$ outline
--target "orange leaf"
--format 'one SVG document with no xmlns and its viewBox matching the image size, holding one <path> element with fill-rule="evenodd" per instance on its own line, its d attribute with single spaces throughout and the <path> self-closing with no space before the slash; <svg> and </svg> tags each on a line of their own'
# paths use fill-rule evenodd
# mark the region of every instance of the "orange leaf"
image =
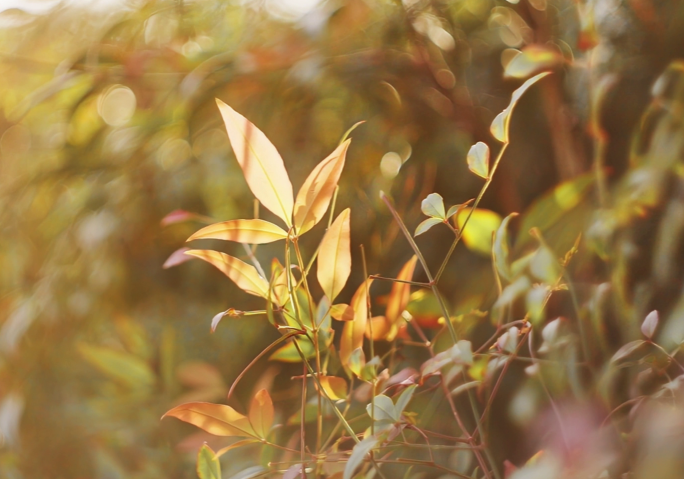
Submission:
<svg viewBox="0 0 684 479">
<path fill-rule="evenodd" d="M 378 340 L 387 339 L 388 335 L 392 332 L 393 327 L 392 323 L 389 322 L 385 316 L 376 316 L 371 318 L 368 324 L 366 331 L 366 337 L 373 340 Z M 395 332 L 392 336 L 396 336 Z M 371 333 L 371 328 L 372 330 L 372 336 Z"/>
<path fill-rule="evenodd" d="M 256 198 L 268 209 L 286 222 L 287 226 L 292 226 L 293 195 L 292 186 L 284 166 L 283 160 L 274 146 L 262 132 L 248 120 L 217 98 L 216 101 L 224 121 L 230 141 L 247 183 Z"/>
<path fill-rule="evenodd" d="M 324 236 L 320 248 L 317 263 L 317 278 L 326 296 L 332 302 L 345 285 L 351 272 L 350 233 L 350 209 L 347 208 L 337 217 Z"/>
<path fill-rule="evenodd" d="M 249 420 L 254 430 L 260 438 L 266 438 L 273 424 L 274 418 L 274 409 L 272 400 L 267 390 L 265 389 L 260 389 L 256 394 L 252 400 L 249 412 Z"/>
<path fill-rule="evenodd" d="M 239 413 L 229 406 L 202 402 L 195 402 L 180 405 L 166 412 L 162 419 L 169 416 L 174 417 L 198 427 L 212 434 L 219 436 L 232 436 L 255 437 L 256 435 L 247 417 Z"/>
<path fill-rule="evenodd" d="M 237 219 L 213 224 L 203 228 L 192 235 L 187 241 L 199 239 L 217 239 L 252 244 L 263 244 L 272 242 L 287 238 L 288 234 L 286 231 L 274 224 L 260 219 Z"/>
<path fill-rule="evenodd" d="M 345 161 L 346 153 L 351 140 L 348 139 L 342 143 L 326 158 L 318 164 L 307 178 L 298 193 L 294 206 L 294 222 L 298 236 L 309 230 L 322 219 L 327 210 L 339 180 Z"/>
<path fill-rule="evenodd" d="M 389 324 L 393 324 L 397 322 L 409 302 L 410 292 L 410 284 L 394 282 L 387 302 L 386 313 L 385 315 Z M 397 280 L 407 281 L 411 281 L 414 273 L 417 257 L 414 255 L 401 269 L 397 276 Z"/>
<path fill-rule="evenodd" d="M 333 376 L 320 376 L 319 379 L 322 387 L 328 397 L 333 400 L 345 399 L 347 396 L 347 385 L 346 381 L 342 378 Z"/>
<path fill-rule="evenodd" d="M 248 293 L 268 299 L 268 290 L 269 286 L 265 279 L 262 278 L 254 267 L 238 259 L 223 253 L 211 250 L 189 250 L 185 254 L 197 257 L 211 264 L 221 271 L 233 281 L 239 288 Z"/>
<path fill-rule="evenodd" d="M 340 345 L 340 360 L 344 366 L 348 366 L 351 355 L 354 350 L 363 346 L 363 340 L 367 325 L 368 317 L 367 296 L 367 292 L 374 279 L 367 279 L 357 290 L 352 298 L 351 305 L 354 311 L 354 321 L 346 322 L 343 329 Z"/>
<path fill-rule="evenodd" d="M 331 317 L 339 321 L 352 321 L 354 318 L 354 311 L 352 307 L 344 303 L 340 303 L 332 306 L 330 312 Z"/>
</svg>

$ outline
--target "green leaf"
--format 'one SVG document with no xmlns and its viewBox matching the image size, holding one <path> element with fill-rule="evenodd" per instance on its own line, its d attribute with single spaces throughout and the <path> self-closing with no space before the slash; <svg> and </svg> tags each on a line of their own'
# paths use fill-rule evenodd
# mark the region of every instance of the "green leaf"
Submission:
<svg viewBox="0 0 684 479">
<path fill-rule="evenodd" d="M 463 231 L 462 236 L 463 241 L 468 248 L 472 251 L 487 257 L 491 257 L 492 245 L 492 233 L 497 230 L 501 224 L 502 220 L 501 216 L 494 212 L 489 210 L 477 208 L 473 213 Z M 456 217 L 459 228 L 463 228 L 466 219 L 470 208 L 461 211 Z"/>
<path fill-rule="evenodd" d="M 298 363 L 303 361 L 294 343 L 296 340 L 305 357 L 308 359 L 315 357 L 315 348 L 311 341 L 306 338 L 297 338 L 299 339 L 294 339 L 274 352 L 269 358 L 269 360 L 291 363 Z"/>
<path fill-rule="evenodd" d="M 487 180 L 489 176 L 489 167 L 490 151 L 488 145 L 482 142 L 478 142 L 471 147 L 467 155 L 467 163 L 470 171 L 479 176 Z"/>
<path fill-rule="evenodd" d="M 544 282 L 549 285 L 553 285 L 558 280 L 562 273 L 561 267 L 557 259 L 548 246 L 542 244 L 532 258 L 530 264 L 530 273 L 537 279 Z"/>
<path fill-rule="evenodd" d="M 397 414 L 394 403 L 388 396 L 380 394 L 373 398 L 373 404 L 368 404 L 366 409 L 369 416 L 373 416 L 376 421 L 391 421 L 392 423 L 400 421 L 400 414 Z"/>
<path fill-rule="evenodd" d="M 129 353 L 108 348 L 81 343 L 77 345 L 78 352 L 85 360 L 110 378 L 131 389 L 142 388 L 150 388 L 154 383 L 156 378 L 148 364 L 143 360 Z"/>
<path fill-rule="evenodd" d="M 197 472 L 199 479 L 221 479 L 221 472 L 220 463 L 214 451 L 208 446 L 205 443 L 200 449 L 198 453 L 197 464 Z"/>
<path fill-rule="evenodd" d="M 421 203 L 421 211 L 426 215 L 433 218 L 438 218 L 442 220 L 446 220 L 446 214 L 443 199 L 440 194 L 434 193 L 430 193 Z"/>
<path fill-rule="evenodd" d="M 409 403 L 418 385 L 412 385 L 403 390 L 396 402 L 395 409 L 397 414 L 400 418 Z"/>
<path fill-rule="evenodd" d="M 345 467 L 343 475 L 343 479 L 351 479 L 355 470 L 356 470 L 358 466 L 362 464 L 366 456 L 372 449 L 376 447 L 379 442 L 378 438 L 374 436 L 370 436 L 365 439 L 354 446 L 352 453 Z"/>
<path fill-rule="evenodd" d="M 518 215 L 518 213 L 510 213 L 501 223 L 495 234 L 493 247 L 494 261 L 498 274 L 507 281 L 511 281 L 512 277 L 511 270 L 509 264 L 509 250 L 507 228 L 510 220 Z"/>
<path fill-rule="evenodd" d="M 444 221 L 438 218 L 433 218 L 431 217 L 421 222 L 417 227 L 414 233 L 414 237 L 422 234 L 426 232 L 434 226 L 443 223 Z"/>
</svg>

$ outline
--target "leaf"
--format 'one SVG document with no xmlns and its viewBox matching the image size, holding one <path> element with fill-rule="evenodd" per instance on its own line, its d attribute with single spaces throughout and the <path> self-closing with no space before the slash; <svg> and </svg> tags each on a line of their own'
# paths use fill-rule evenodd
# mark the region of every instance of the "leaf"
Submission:
<svg viewBox="0 0 684 479">
<path fill-rule="evenodd" d="M 259 444 L 262 442 L 257 439 L 243 439 L 245 440 L 240 440 L 234 443 L 219 450 L 215 453 L 216 457 L 220 457 L 227 452 L 233 449 L 247 445 L 254 444 Z"/>
<path fill-rule="evenodd" d="M 368 279 L 359 286 L 352 299 L 350 304 L 354 311 L 354 320 L 344 324 L 340 345 L 340 359 L 343 365 L 349 366 L 349 358 L 354 350 L 363 346 L 363 340 L 367 325 L 368 317 L 367 296 L 367 292 L 374 279 Z"/>
<path fill-rule="evenodd" d="M 251 244 L 263 244 L 272 242 L 287 238 L 288 234 L 286 231 L 274 224 L 260 219 L 237 219 L 213 224 L 200 229 L 185 241 L 191 241 L 199 239 L 216 239 Z"/>
<path fill-rule="evenodd" d="M 213 265 L 231 279 L 239 288 L 248 293 L 268 299 L 268 294 L 269 286 L 266 280 L 260 276 L 255 267 L 227 254 L 211 250 L 189 250 L 185 254 L 199 258 Z"/>
<path fill-rule="evenodd" d="M 132 389 L 141 388 L 150 388 L 155 382 L 155 375 L 147 363 L 143 360 L 129 353 L 105 347 L 91 345 L 84 343 L 79 343 L 77 346 L 78 351 L 85 360 L 100 371 L 119 383 Z"/>
<path fill-rule="evenodd" d="M 386 395 L 381 394 L 373 397 L 373 403 L 366 406 L 367 415 L 374 417 L 375 421 L 389 421 L 393 423 L 400 421 L 400 414 L 397 414 L 393 401 Z"/>
<path fill-rule="evenodd" d="M 522 52 L 518 54 L 506 65 L 504 73 L 504 78 L 527 78 L 532 75 L 541 71 L 555 69 L 564 63 L 564 58 L 558 50 L 552 47 L 544 45 L 534 44 L 526 47 Z"/>
<path fill-rule="evenodd" d="M 414 233 L 414 237 L 422 234 L 426 232 L 434 226 L 443 223 L 444 221 L 438 218 L 433 218 L 431 217 L 421 222 L 416 228 Z"/>
<path fill-rule="evenodd" d="M 447 218 L 451 218 L 453 216 L 458 214 L 464 209 L 469 206 L 473 201 L 474 203 L 474 198 L 473 198 L 461 204 L 459 204 L 451 206 L 447 212 Z"/>
<path fill-rule="evenodd" d="M 482 142 L 478 142 L 471 147 L 467 155 L 467 163 L 470 171 L 479 176 L 487 180 L 489 176 L 489 165 L 490 151 L 488 145 Z"/>
<path fill-rule="evenodd" d="M 287 469 L 283 475 L 282 479 L 295 479 L 299 477 L 302 477 L 302 464 L 296 464 L 292 466 L 291 466 Z"/>
<path fill-rule="evenodd" d="M 490 131 L 497 140 L 503 143 L 508 143 L 509 124 L 512 112 L 518 101 L 527 90 L 535 83 L 550 73 L 548 71 L 537 75 L 527 80 L 517 89 L 513 93 L 509 105 L 500 113 L 496 116 L 490 127 Z"/>
<path fill-rule="evenodd" d="M 354 318 L 354 311 L 352 307 L 346 304 L 341 303 L 332 306 L 330 314 L 333 318 L 339 321 L 352 321 Z"/>
<path fill-rule="evenodd" d="M 498 229 L 502 222 L 501 216 L 494 212 L 489 210 L 476 208 L 464 228 L 463 226 L 471 207 L 461 211 L 456 218 L 459 228 L 463 230 L 462 234 L 462 238 L 466 246 L 472 251 L 488 257 L 491 255 L 492 247 L 492 233 Z"/>
<path fill-rule="evenodd" d="M 173 252 L 167 259 L 164 263 L 162 267 L 164 269 L 168 269 L 188 261 L 192 259 L 184 253 L 190 250 L 186 247 L 182 247 Z"/>
<path fill-rule="evenodd" d="M 322 387 L 326 394 L 330 399 L 335 400 L 346 399 L 348 391 L 346 390 L 348 389 L 346 381 L 342 378 L 333 376 L 320 376 L 319 379 Z"/>
<path fill-rule="evenodd" d="M 350 209 L 347 208 L 336 218 L 324 236 L 320 246 L 317 262 L 317 277 L 324 293 L 332 303 L 346 283 L 351 272 L 350 229 Z"/>
<path fill-rule="evenodd" d="M 659 314 L 657 310 L 653 310 L 646 317 L 641 326 L 641 331 L 644 336 L 649 339 L 652 339 L 659 322 Z"/>
<path fill-rule="evenodd" d="M 405 409 L 408 405 L 413 396 L 414 393 L 418 385 L 412 385 L 404 389 L 399 397 L 396 402 L 395 407 L 395 411 L 400 418 Z"/>
<path fill-rule="evenodd" d="M 368 338 L 375 341 L 378 340 L 388 339 L 388 335 L 392 332 L 392 325 L 390 324 L 385 316 L 374 316 L 368 321 L 365 335 Z"/>
<path fill-rule="evenodd" d="M 356 376 L 360 377 L 362 376 L 362 372 L 366 364 L 365 355 L 362 348 L 360 347 L 353 351 L 350 355 L 346 365 Z"/>
<path fill-rule="evenodd" d="M 318 164 L 307 178 L 298 193 L 294 206 L 294 225 L 299 236 L 309 230 L 324 217 L 336 188 L 344 166 L 346 154 L 351 140 L 346 140 L 335 149 L 331 154 Z"/>
<path fill-rule="evenodd" d="M 343 479 L 351 479 L 355 470 L 363 462 L 365 457 L 372 449 L 376 447 L 379 442 L 378 438 L 374 436 L 370 436 L 356 444 L 352 450 L 352 453 L 348 461 L 345 466 L 343 477 Z"/>
<path fill-rule="evenodd" d="M 440 194 L 434 193 L 430 193 L 421 203 L 421 211 L 426 215 L 433 218 L 438 218 L 442 220 L 446 219 L 445 207 L 444 206 L 443 199 Z"/>
<path fill-rule="evenodd" d="M 542 243 L 532 258 L 529 265 L 530 273 L 537 279 L 544 282 L 549 285 L 553 285 L 562 274 L 562 269 L 557 259 L 549 247 Z"/>
<path fill-rule="evenodd" d="M 298 363 L 303 361 L 294 343 L 295 340 L 307 360 L 313 358 L 316 354 L 314 346 L 312 342 L 306 338 L 301 338 L 299 339 L 294 339 L 274 352 L 269 358 L 269 360 L 290 363 Z"/>
<path fill-rule="evenodd" d="M 283 220 L 289 228 L 292 224 L 293 198 L 292 186 L 284 166 L 283 160 L 277 150 L 264 134 L 255 126 L 251 122 L 220 100 L 215 99 L 224 121 L 230 141 L 247 183 L 255 197 L 268 209 Z"/>
<path fill-rule="evenodd" d="M 507 281 L 511 281 L 512 276 L 509 264 L 509 249 L 507 229 L 509 223 L 512 218 L 518 216 L 518 213 L 511 213 L 502 221 L 495 234 L 493 247 L 494 261 L 498 274 Z"/>
<path fill-rule="evenodd" d="M 239 413 L 229 406 L 203 402 L 194 402 L 180 405 L 166 412 L 161 418 L 174 417 L 188 423 L 198 427 L 213 435 L 220 436 L 231 436 L 258 437 L 252 427 L 248 418 Z"/>
<path fill-rule="evenodd" d="M 476 387 L 482 382 L 480 381 L 472 381 L 462 384 L 455 388 L 451 391 L 451 394 L 455 396 L 466 390 Z"/>
<path fill-rule="evenodd" d="M 615 362 L 619 361 L 625 358 L 642 346 L 646 342 L 642 340 L 636 340 L 628 343 L 622 346 L 613 356 L 610 361 Z"/>
<path fill-rule="evenodd" d="M 390 324 L 396 323 L 400 316 L 406 308 L 410 298 L 410 284 L 404 283 L 394 282 L 387 301 L 385 316 Z M 399 272 L 396 279 L 404 281 L 411 281 L 414 273 L 417 260 L 417 256 L 413 255 L 411 259 L 405 263 Z"/>
<path fill-rule="evenodd" d="M 221 479 L 221 472 L 220 463 L 215 453 L 208 445 L 204 444 L 200 449 L 198 453 L 197 464 L 197 472 L 199 479 Z"/>
<path fill-rule="evenodd" d="M 266 439 L 273 424 L 274 418 L 274 408 L 272 400 L 267 390 L 265 389 L 261 389 L 256 394 L 252 400 L 249 411 L 249 421 L 251 424 L 258 437 Z"/>
<path fill-rule="evenodd" d="M 166 215 L 161 221 L 161 226 L 167 226 L 173 224 L 202 218 L 201 216 L 181 209 L 177 209 Z"/>
</svg>

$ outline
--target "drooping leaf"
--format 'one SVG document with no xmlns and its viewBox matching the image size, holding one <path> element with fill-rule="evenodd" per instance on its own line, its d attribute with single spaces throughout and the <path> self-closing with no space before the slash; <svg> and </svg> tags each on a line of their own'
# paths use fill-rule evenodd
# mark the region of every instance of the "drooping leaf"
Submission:
<svg viewBox="0 0 684 479">
<path fill-rule="evenodd" d="M 167 269 L 179 265 L 192 259 L 184 254 L 190 249 L 186 247 L 182 247 L 173 252 L 167 259 L 163 265 L 163 269 Z"/>
<path fill-rule="evenodd" d="M 504 78 L 526 78 L 541 71 L 555 69 L 564 63 L 564 58 L 559 50 L 550 46 L 546 45 L 533 44 L 526 47 L 507 64 L 504 71 Z"/>
<path fill-rule="evenodd" d="M 387 301 L 385 316 L 390 324 L 396 323 L 405 309 L 409 301 L 410 295 L 410 284 L 404 283 L 394 282 Z M 411 281 L 414 273 L 417 260 L 417 256 L 413 254 L 412 258 L 407 261 L 399 272 L 396 279 L 404 281 Z"/>
<path fill-rule="evenodd" d="M 372 449 L 376 447 L 379 442 L 378 438 L 374 436 L 370 436 L 365 439 L 354 446 L 352 453 L 344 469 L 343 479 L 352 479 L 354 471 L 356 470 L 358 466 L 362 464 L 366 456 Z"/>
<path fill-rule="evenodd" d="M 320 376 L 319 379 L 322 387 L 325 392 L 330 399 L 335 400 L 345 399 L 347 396 L 347 390 L 348 388 L 345 379 L 339 377 L 331 376 Z"/>
<path fill-rule="evenodd" d="M 261 277 L 255 267 L 227 254 L 211 250 L 189 250 L 185 254 L 199 258 L 211 264 L 221 271 L 236 284 L 239 288 L 248 293 L 254 295 L 264 298 L 268 298 L 268 292 L 269 286 L 267 281 Z"/>
<path fill-rule="evenodd" d="M 233 109 L 217 98 L 216 101 L 224 121 L 230 141 L 247 183 L 255 197 L 268 209 L 283 220 L 287 226 L 292 226 L 293 198 L 292 186 L 280 155 L 274 146 L 262 132 L 248 120 Z"/>
<path fill-rule="evenodd" d="M 106 347 L 92 345 L 84 343 L 78 343 L 77 348 L 79 353 L 86 361 L 110 378 L 131 389 L 143 389 L 151 387 L 155 381 L 155 376 L 147 362 L 132 354 Z"/>
<path fill-rule="evenodd" d="M 267 390 L 266 389 L 262 389 L 257 392 L 252 400 L 248 417 L 253 429 L 259 438 L 266 438 L 273 424 L 274 416 L 274 408 L 272 400 Z"/>
<path fill-rule="evenodd" d="M 421 222 L 416 228 L 414 233 L 414 237 L 422 234 L 426 232 L 434 226 L 443 223 L 443 220 L 436 218 L 431 217 Z"/>
<path fill-rule="evenodd" d="M 317 165 L 305 181 L 298 193 L 294 206 L 294 225 L 299 236 L 309 230 L 323 218 L 327 210 L 337 185 L 345 163 L 346 153 L 351 140 L 346 140 L 341 144 L 327 157 Z"/>
<path fill-rule="evenodd" d="M 509 282 L 512 278 L 509 262 L 509 255 L 508 234 L 507 230 L 508 224 L 512 218 L 517 216 L 517 213 L 510 213 L 501 223 L 495 234 L 493 249 L 495 266 L 499 275 Z"/>
<path fill-rule="evenodd" d="M 213 435 L 222 436 L 258 437 L 252 427 L 248 418 L 234 410 L 231 406 L 201 402 L 195 402 L 180 405 L 166 412 L 161 418 L 174 417 L 198 427 Z"/>
<path fill-rule="evenodd" d="M 443 199 L 440 194 L 434 193 L 430 193 L 421 203 L 421 211 L 426 215 L 433 218 L 438 218 L 442 220 L 446 219 L 446 214 Z"/>
<path fill-rule="evenodd" d="M 486 180 L 489 176 L 489 165 L 490 151 L 488 145 L 482 142 L 478 142 L 471 147 L 467 155 L 467 163 L 470 171 Z"/>
<path fill-rule="evenodd" d="M 238 219 L 212 224 L 201 229 L 188 238 L 187 241 L 191 241 L 199 239 L 217 239 L 252 244 L 263 244 L 272 242 L 287 238 L 288 234 L 286 231 L 274 224 L 260 219 Z"/>
<path fill-rule="evenodd" d="M 340 214 L 332 224 L 322 240 L 317 261 L 317 277 L 324 293 L 332 303 L 346 283 L 351 271 L 350 232 L 350 209 L 346 208 Z"/>
<path fill-rule="evenodd" d="M 659 322 L 659 314 L 657 310 L 654 310 L 649 313 L 644 320 L 641 326 L 641 331 L 644 336 L 649 339 L 652 339 Z"/>
<path fill-rule="evenodd" d="M 489 210 L 476 208 L 464 229 L 464 224 L 471 207 L 461 211 L 456 218 L 459 228 L 463 229 L 462 238 L 466 246 L 472 251 L 488 257 L 491 255 L 492 247 L 492 233 L 498 229 L 501 224 L 502 220 L 501 216 L 494 212 Z"/>
<path fill-rule="evenodd" d="M 200 449 L 198 453 L 197 464 L 197 472 L 199 479 L 221 479 L 221 470 L 220 463 L 215 453 L 208 445 L 204 444 Z"/>
<path fill-rule="evenodd" d="M 644 344 L 646 344 L 646 342 L 642 340 L 635 340 L 624 345 L 614 354 L 610 361 L 615 362 L 622 360 L 630 355 Z"/>
<path fill-rule="evenodd" d="M 349 366 L 349 358 L 354 350 L 362 347 L 364 335 L 366 330 L 368 318 L 367 295 L 367 291 L 371 285 L 374 279 L 368 279 L 360 285 L 352 298 L 351 306 L 354 311 L 354 321 L 346 322 L 343 329 L 340 345 L 340 359 L 343 365 Z"/>
</svg>

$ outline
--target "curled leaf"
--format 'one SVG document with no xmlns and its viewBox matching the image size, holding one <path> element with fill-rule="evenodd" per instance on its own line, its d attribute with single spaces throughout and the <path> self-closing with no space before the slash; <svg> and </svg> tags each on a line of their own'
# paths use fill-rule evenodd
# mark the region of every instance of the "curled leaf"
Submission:
<svg viewBox="0 0 684 479">
<path fill-rule="evenodd" d="M 350 209 L 348 208 L 340 213 L 327 232 L 322 240 L 317 261 L 317 278 L 325 294 L 332 303 L 344 286 L 351 272 L 350 229 Z"/>
<path fill-rule="evenodd" d="M 257 437 L 247 417 L 239 413 L 229 406 L 202 402 L 195 402 L 180 405 L 166 412 L 161 418 L 174 417 L 188 423 L 198 427 L 213 435 L 222 436 L 232 436 Z"/>
<path fill-rule="evenodd" d="M 307 178 L 298 193 L 294 206 L 294 225 L 299 236 L 309 230 L 322 219 L 327 210 L 339 180 L 345 161 L 346 153 L 351 140 L 346 140 L 337 147 L 331 154 L 318 164 Z"/>
<path fill-rule="evenodd" d="M 288 234 L 286 231 L 274 224 L 260 219 L 237 219 L 213 224 L 201 229 L 186 240 L 191 241 L 199 239 L 217 239 L 252 244 L 263 244 L 272 242 L 287 238 Z"/>
<path fill-rule="evenodd" d="M 287 226 L 292 226 L 293 196 L 292 186 L 279 153 L 263 132 L 248 120 L 222 101 L 215 99 L 224 121 L 230 141 L 247 183 L 255 197 L 267 208 L 283 220 Z"/>
<path fill-rule="evenodd" d="M 478 142 L 471 147 L 467 155 L 467 163 L 470 171 L 486 180 L 489 176 L 489 165 L 490 151 L 488 145 L 482 142 Z"/>
</svg>

